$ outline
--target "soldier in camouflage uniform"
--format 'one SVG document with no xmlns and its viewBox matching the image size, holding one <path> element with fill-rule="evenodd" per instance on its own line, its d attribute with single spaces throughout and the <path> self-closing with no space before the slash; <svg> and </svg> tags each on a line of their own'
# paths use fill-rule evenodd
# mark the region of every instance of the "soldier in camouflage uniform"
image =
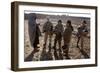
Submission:
<svg viewBox="0 0 100 73">
<path fill-rule="evenodd" d="M 81 23 L 83 24 L 78 28 L 77 38 L 78 37 L 77 43 L 77 47 L 80 47 L 78 46 L 80 39 L 81 41 L 81 49 L 83 49 L 83 45 L 84 41 L 83 41 L 86 36 L 87 36 L 88 32 L 88 30 L 86 24 L 87 24 L 85 20 Z"/>
<path fill-rule="evenodd" d="M 44 37 L 44 47 L 46 47 L 46 45 L 48 37 L 49 37 L 49 46 L 51 46 L 51 41 L 53 33 L 53 25 L 50 21 L 48 17 L 47 19 L 47 23 L 46 21 L 43 27 Z"/>
<path fill-rule="evenodd" d="M 65 32 L 64 30 L 63 36 L 64 46 L 62 47 L 63 49 L 63 51 L 66 57 L 66 59 L 70 59 L 68 54 L 69 48 L 70 43 L 72 34 L 73 28 L 72 24 L 71 26 L 71 22 L 72 21 L 68 20 L 66 25 Z"/>
<path fill-rule="evenodd" d="M 60 59 L 63 59 L 61 47 L 62 36 L 64 29 L 62 23 L 62 21 L 60 20 L 58 20 L 58 23 L 55 27 L 54 31 L 55 35 L 54 44 L 54 52 L 56 53 L 55 57 L 57 54 L 56 44 L 58 43 L 59 47 L 59 55 Z"/>
</svg>

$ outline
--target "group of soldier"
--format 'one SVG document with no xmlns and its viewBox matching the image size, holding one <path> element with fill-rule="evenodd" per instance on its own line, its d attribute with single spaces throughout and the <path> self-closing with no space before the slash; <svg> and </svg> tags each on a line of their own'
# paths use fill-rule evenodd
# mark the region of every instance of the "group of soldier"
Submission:
<svg viewBox="0 0 100 73">
<path fill-rule="evenodd" d="M 71 38 L 72 34 L 73 31 L 75 29 L 73 28 L 71 20 L 67 20 L 66 25 L 64 30 L 64 28 L 62 20 L 58 20 L 57 25 L 54 27 L 52 22 L 51 22 L 49 18 L 46 19 L 48 20 L 44 23 L 43 28 L 44 37 L 44 41 L 43 48 L 44 46 L 43 50 L 46 50 L 47 42 L 49 39 L 49 51 L 47 52 L 51 52 L 51 49 L 54 49 L 54 53 L 55 59 L 63 59 L 63 55 L 64 55 L 66 59 L 70 59 L 69 55 L 68 55 L 70 43 L 72 36 Z M 81 47 L 83 50 L 83 42 L 84 44 L 83 40 L 85 36 L 86 37 L 88 33 L 87 24 L 85 20 L 81 23 L 83 24 L 79 27 L 78 26 L 78 30 L 77 35 L 76 34 L 78 40 L 77 41 L 77 47 L 80 47 L 78 46 L 80 39 L 81 41 Z M 34 26 L 36 27 L 35 33 L 36 31 L 35 36 L 34 43 L 32 45 L 34 48 L 34 53 L 38 52 L 39 51 L 38 48 L 40 47 L 36 46 L 39 44 L 39 37 L 41 34 L 41 32 L 38 25 Z M 55 34 L 54 40 L 54 44 L 55 45 L 51 46 L 53 34 Z M 30 41 L 32 41 L 33 37 L 32 39 L 30 38 Z M 58 45 L 58 49 L 57 48 L 57 42 L 59 46 Z M 28 35 L 31 37 L 33 35 Z M 63 40 L 63 44 L 61 43 Z M 33 26 L 32 24 L 31 28 Z M 57 54 L 57 49 L 58 51 L 58 52 Z M 35 21 L 34 24 L 36 23 Z"/>
<path fill-rule="evenodd" d="M 62 52 L 65 53 L 66 57 L 69 58 L 68 56 L 68 52 L 67 54 L 69 47 L 69 45 L 72 33 L 73 29 L 72 24 L 71 26 L 71 22 L 69 19 L 66 24 L 65 31 L 61 20 L 58 20 L 57 24 L 54 28 L 53 30 L 53 25 L 47 17 L 47 22 L 45 23 L 43 27 L 43 31 L 45 35 L 44 38 L 44 43 L 45 41 L 44 46 L 45 47 L 46 47 L 47 39 L 49 35 L 49 46 L 51 46 L 52 35 L 55 34 L 54 41 L 53 50 L 54 48 L 54 54 L 58 60 L 57 50 L 56 46 L 58 42 L 59 48 L 58 49 L 60 57 L 60 59 L 63 59 L 63 55 Z M 62 49 L 62 42 L 61 44 L 62 40 L 62 38 L 64 43 L 63 48 L 63 52 Z M 50 53 L 51 49 L 51 47 L 49 50 Z"/>
</svg>

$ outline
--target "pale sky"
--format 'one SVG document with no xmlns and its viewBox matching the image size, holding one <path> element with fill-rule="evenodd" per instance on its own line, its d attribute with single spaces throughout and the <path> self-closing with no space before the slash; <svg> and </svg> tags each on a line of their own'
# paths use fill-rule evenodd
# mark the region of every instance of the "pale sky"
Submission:
<svg viewBox="0 0 100 73">
<path fill-rule="evenodd" d="M 79 16 L 83 17 L 82 16 L 90 17 L 91 14 L 89 13 L 81 13 L 83 12 L 79 13 L 73 12 L 69 12 L 65 11 L 67 12 L 63 12 L 59 11 L 61 12 L 58 12 L 54 11 L 56 12 L 52 11 L 36 11 L 28 10 L 23 11 L 27 14 L 32 13 L 44 14 L 53 15 L 62 15 L 75 16 L 79 17 L 77 16 L 81 17 Z"/>
</svg>

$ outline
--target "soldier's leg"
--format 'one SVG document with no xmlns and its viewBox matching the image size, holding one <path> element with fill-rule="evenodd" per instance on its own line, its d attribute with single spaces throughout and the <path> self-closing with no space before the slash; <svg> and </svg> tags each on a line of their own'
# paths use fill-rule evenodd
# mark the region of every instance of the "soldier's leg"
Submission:
<svg viewBox="0 0 100 73">
<path fill-rule="evenodd" d="M 48 36 L 48 33 L 46 32 L 44 36 L 44 47 L 46 47 L 47 40 Z"/>
<path fill-rule="evenodd" d="M 59 55 L 60 59 L 63 59 L 62 51 L 61 46 L 61 39 L 58 40 L 59 48 Z"/>
<path fill-rule="evenodd" d="M 80 39 L 80 37 L 78 37 L 77 44 L 77 48 L 80 46 L 78 46 Z"/>
<path fill-rule="evenodd" d="M 49 33 L 49 52 L 51 52 L 51 47 L 52 39 L 52 35 L 53 34 Z"/>
<path fill-rule="evenodd" d="M 58 39 L 59 49 L 61 48 L 61 39 Z"/>
<path fill-rule="evenodd" d="M 57 36 L 56 34 L 54 41 L 54 46 L 56 49 L 57 40 Z"/>
<path fill-rule="evenodd" d="M 81 35 L 81 49 L 83 49 L 84 39 L 83 35 L 82 37 Z"/>
<path fill-rule="evenodd" d="M 60 59 L 59 58 L 57 52 L 56 46 L 57 42 L 57 36 L 55 36 L 54 43 L 54 48 L 53 46 L 54 52 L 55 61 L 56 60 Z"/>
<path fill-rule="evenodd" d="M 55 61 L 56 60 L 60 59 L 59 58 L 57 51 L 58 50 L 54 47 L 53 46 L 54 52 Z"/>
<path fill-rule="evenodd" d="M 52 33 L 49 33 L 49 45 L 51 45 L 52 39 Z"/>
<path fill-rule="evenodd" d="M 56 35 L 54 40 L 54 44 L 53 48 L 54 46 L 54 51 L 57 52 L 56 46 L 57 42 L 57 37 Z"/>
</svg>

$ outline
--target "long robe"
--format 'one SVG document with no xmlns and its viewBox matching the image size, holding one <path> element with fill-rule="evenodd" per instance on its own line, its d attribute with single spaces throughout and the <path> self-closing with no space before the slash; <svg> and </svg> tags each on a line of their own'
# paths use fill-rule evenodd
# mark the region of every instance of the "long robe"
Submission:
<svg viewBox="0 0 100 73">
<path fill-rule="evenodd" d="M 28 24 L 29 36 L 31 46 L 33 47 L 34 41 L 35 41 L 36 31 L 36 14 L 34 13 L 30 13 L 32 14 L 29 14 L 28 20 Z"/>
<path fill-rule="evenodd" d="M 70 42 L 72 34 L 73 28 L 71 27 L 67 27 L 65 30 L 63 36 L 65 46 L 66 45 L 69 47 Z"/>
</svg>

